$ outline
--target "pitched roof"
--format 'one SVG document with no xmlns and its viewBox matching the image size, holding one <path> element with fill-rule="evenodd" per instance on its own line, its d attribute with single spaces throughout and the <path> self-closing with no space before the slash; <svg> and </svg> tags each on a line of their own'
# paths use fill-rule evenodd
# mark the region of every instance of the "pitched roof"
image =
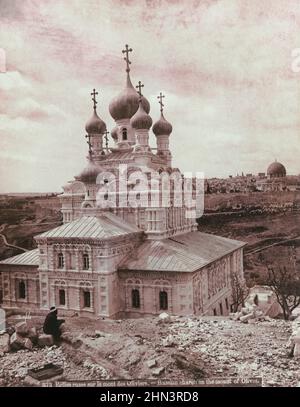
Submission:
<svg viewBox="0 0 300 407">
<path fill-rule="evenodd" d="M 39 264 L 39 251 L 38 249 L 34 249 L 18 255 L 8 258 L 4 260 L 0 261 L 0 265 L 3 264 L 15 265 L 34 266 L 38 266 Z"/>
<path fill-rule="evenodd" d="M 135 157 L 134 153 L 131 151 L 125 151 L 119 150 L 121 151 L 113 151 L 105 156 L 102 158 L 104 158 L 103 162 L 107 162 L 117 160 L 126 160 L 133 161 Z M 151 154 L 152 158 L 159 162 L 164 163 L 164 161 L 162 158 L 151 152 Z"/>
<path fill-rule="evenodd" d="M 199 232 L 191 232 L 189 233 L 158 241 L 148 240 L 141 245 L 134 254 L 134 256 L 126 259 L 119 268 L 122 270 L 126 269 L 131 270 L 166 271 L 191 272 L 196 270 L 239 248 L 243 247 L 246 243 L 221 237 Z"/>
<path fill-rule="evenodd" d="M 91 216 L 87 216 L 79 218 L 69 223 L 66 223 L 58 227 L 36 236 L 36 238 L 81 238 L 104 239 L 134 233 L 141 232 L 137 227 L 126 222 L 112 213 L 106 212 L 99 217 Z"/>
</svg>

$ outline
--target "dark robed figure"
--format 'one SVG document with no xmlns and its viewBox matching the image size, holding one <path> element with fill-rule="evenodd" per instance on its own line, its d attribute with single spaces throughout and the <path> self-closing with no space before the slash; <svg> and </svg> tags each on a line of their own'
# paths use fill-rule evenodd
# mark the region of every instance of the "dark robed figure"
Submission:
<svg viewBox="0 0 300 407">
<path fill-rule="evenodd" d="M 54 339 L 58 340 L 59 339 L 61 335 L 61 331 L 60 326 L 66 321 L 64 320 L 59 320 L 57 317 L 58 312 L 56 307 L 51 307 L 49 312 L 44 322 L 43 329 L 44 333 L 49 335 L 53 335 Z"/>
</svg>

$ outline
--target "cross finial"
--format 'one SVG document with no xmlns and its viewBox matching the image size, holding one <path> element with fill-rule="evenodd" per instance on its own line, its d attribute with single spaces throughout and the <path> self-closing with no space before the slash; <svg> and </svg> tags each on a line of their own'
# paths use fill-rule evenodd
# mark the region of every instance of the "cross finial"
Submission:
<svg viewBox="0 0 300 407">
<path fill-rule="evenodd" d="M 87 143 L 89 147 L 89 156 L 91 159 L 92 153 L 92 147 L 91 140 L 91 136 L 92 135 L 88 134 L 85 136 L 87 139 Z"/>
<path fill-rule="evenodd" d="M 126 62 L 126 72 L 129 73 L 130 69 L 131 60 L 130 62 L 129 57 L 129 52 L 132 52 L 133 50 L 131 47 L 130 49 L 127 43 L 125 46 L 125 50 L 122 50 L 123 55 L 124 54 L 126 53 L 126 57 L 125 55 L 124 59 Z"/>
<path fill-rule="evenodd" d="M 145 85 L 140 82 L 142 81 L 139 81 L 137 86 L 136 87 L 138 90 L 139 95 L 142 96 L 141 90 L 144 86 Z"/>
<path fill-rule="evenodd" d="M 93 103 L 93 109 L 96 110 L 96 106 L 98 102 L 97 103 L 96 97 L 98 94 L 94 88 L 93 91 L 91 94 Z"/>
<path fill-rule="evenodd" d="M 105 140 L 105 144 L 106 152 L 108 152 L 108 135 L 110 134 L 109 131 L 106 130 L 104 133 L 105 137 L 104 135 Z"/>
<path fill-rule="evenodd" d="M 159 96 L 156 97 L 159 99 L 160 108 L 161 114 L 163 111 L 163 109 L 164 105 L 162 101 L 162 99 L 166 96 L 161 93 L 163 92 L 160 92 Z"/>
</svg>

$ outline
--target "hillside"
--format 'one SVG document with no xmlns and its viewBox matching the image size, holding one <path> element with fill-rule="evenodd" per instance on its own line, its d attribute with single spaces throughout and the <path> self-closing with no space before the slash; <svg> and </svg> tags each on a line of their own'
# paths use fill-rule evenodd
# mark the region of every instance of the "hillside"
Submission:
<svg viewBox="0 0 300 407">
<path fill-rule="evenodd" d="M 203 379 L 234 379 L 247 382 L 247 378 L 262 378 L 262 386 L 297 386 L 300 378 L 300 365 L 298 360 L 289 356 L 290 349 L 287 343 L 291 332 L 291 322 L 275 320 L 247 324 L 220 317 L 193 317 L 189 318 L 173 317 L 170 323 L 160 324 L 156 317 L 120 321 L 104 320 L 96 321 L 74 317 L 67 319 L 66 326 L 68 332 L 64 335 L 67 340 L 60 348 L 48 348 L 31 351 L 22 350 L 17 352 L 1 355 L 0 383 L 4 386 L 11 385 L 28 385 L 27 369 L 41 366 L 51 360 L 64 366 L 64 380 L 134 379 L 164 379 L 180 383 L 188 380 L 192 382 Z M 36 325 L 42 325 L 42 318 L 34 319 Z"/>
</svg>

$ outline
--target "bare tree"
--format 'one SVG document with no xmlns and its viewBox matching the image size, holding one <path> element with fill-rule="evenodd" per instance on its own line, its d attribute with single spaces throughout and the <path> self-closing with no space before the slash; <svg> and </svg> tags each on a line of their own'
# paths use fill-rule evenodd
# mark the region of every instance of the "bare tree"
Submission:
<svg viewBox="0 0 300 407">
<path fill-rule="evenodd" d="M 293 310 L 300 305 L 300 283 L 299 274 L 295 267 L 288 267 L 284 266 L 280 267 L 268 266 L 268 275 L 266 279 L 266 284 L 270 286 L 272 290 L 275 294 L 278 302 L 282 309 L 284 318 L 286 320 L 288 320 Z"/>
<path fill-rule="evenodd" d="M 245 300 L 249 293 L 249 289 L 246 284 L 244 280 L 243 280 L 235 273 L 234 273 L 231 280 L 232 286 L 232 300 L 231 311 L 234 312 L 238 312 L 240 306 L 244 306 L 244 304 Z"/>
</svg>

